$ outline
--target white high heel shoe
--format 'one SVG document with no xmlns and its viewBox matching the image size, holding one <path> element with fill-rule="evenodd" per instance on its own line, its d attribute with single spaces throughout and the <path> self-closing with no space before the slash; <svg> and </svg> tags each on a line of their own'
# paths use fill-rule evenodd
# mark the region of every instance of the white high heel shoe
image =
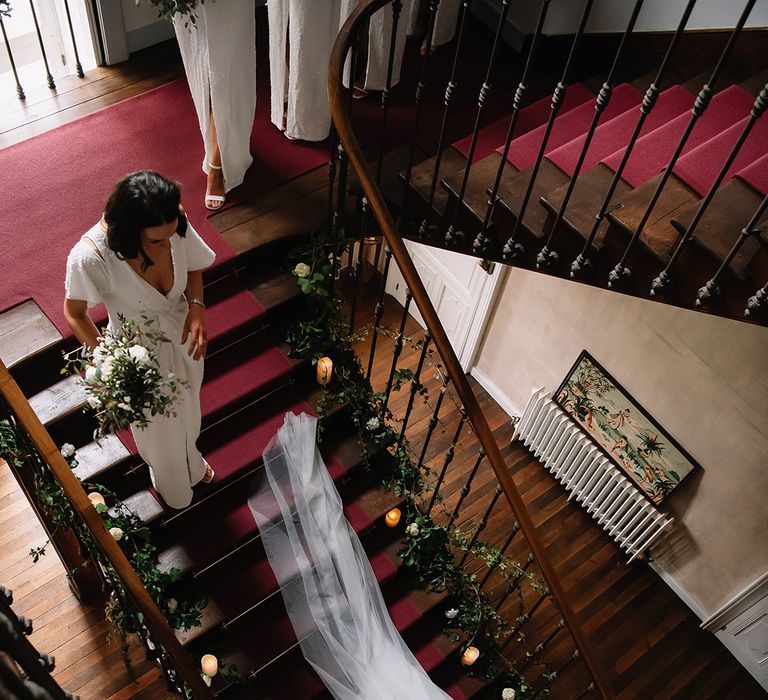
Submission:
<svg viewBox="0 0 768 700">
<path fill-rule="evenodd" d="M 220 195 L 213 195 L 206 192 L 205 199 L 205 207 L 212 212 L 221 209 L 227 197 Z M 209 163 L 207 167 L 217 170 L 222 170 L 222 166 Z M 209 202 L 216 203 L 215 205 L 209 205 Z"/>
</svg>

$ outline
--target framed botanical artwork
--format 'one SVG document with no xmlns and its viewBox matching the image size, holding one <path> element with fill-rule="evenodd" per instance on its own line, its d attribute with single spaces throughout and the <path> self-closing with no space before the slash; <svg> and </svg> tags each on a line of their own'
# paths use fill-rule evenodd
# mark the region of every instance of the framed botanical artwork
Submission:
<svg viewBox="0 0 768 700">
<path fill-rule="evenodd" d="M 597 444 L 602 450 L 627 476 L 652 503 L 659 505 L 699 466 L 690 456 L 624 389 L 588 352 L 584 349 L 555 394 L 555 400 L 564 410 Z"/>
</svg>

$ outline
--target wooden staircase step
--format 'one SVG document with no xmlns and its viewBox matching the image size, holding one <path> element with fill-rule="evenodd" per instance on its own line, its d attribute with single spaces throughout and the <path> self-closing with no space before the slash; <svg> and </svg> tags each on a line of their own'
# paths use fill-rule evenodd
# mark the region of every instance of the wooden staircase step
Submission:
<svg viewBox="0 0 768 700">
<path fill-rule="evenodd" d="M 501 160 L 501 154 L 494 152 L 485 158 L 474 163 L 471 169 L 463 201 L 463 206 L 480 224 L 484 220 L 489 198 L 489 191 L 495 180 Z M 441 185 L 450 199 L 450 209 L 456 206 L 463 176 L 463 168 L 443 178 Z M 512 165 L 507 162 L 502 176 L 501 187 L 508 185 L 519 171 Z"/>
<path fill-rule="evenodd" d="M 40 392 L 29 398 L 29 403 L 42 423 L 47 427 L 53 423 L 80 411 L 87 406 L 87 396 L 79 376 L 66 376 Z"/>
<path fill-rule="evenodd" d="M 61 335 L 34 300 L 28 300 L 12 308 L 0 313 L 0 357 L 7 368 L 11 370 L 36 356 L 46 352 L 58 345 L 62 339 Z"/>
<path fill-rule="evenodd" d="M 441 180 L 456 173 L 463 173 L 467 161 L 455 148 L 449 147 L 442 152 L 441 160 L 433 204 L 433 210 L 442 216 L 446 213 L 448 201 L 448 195 L 440 185 Z M 419 163 L 412 168 L 409 185 L 412 191 L 418 195 L 424 202 L 428 201 L 430 189 L 437 160 L 436 155 Z M 403 172 L 400 177 L 405 177 Z"/>
<path fill-rule="evenodd" d="M 118 465 L 126 465 L 133 457 L 117 435 L 111 434 L 78 448 L 75 453 L 79 465 L 73 470 L 75 475 L 82 481 L 99 483 L 107 473 L 116 469 Z"/>
<path fill-rule="evenodd" d="M 748 185 L 738 178 L 734 178 L 716 192 L 699 223 L 688 246 L 696 246 L 709 254 L 717 266 L 725 259 L 741 232 L 759 206 L 763 198 Z M 768 237 L 763 233 L 747 238 L 730 264 L 730 270 L 740 281 L 749 278 L 762 281 L 768 272 L 767 256 Z M 672 223 L 680 234 L 684 233 L 699 208 L 699 202 L 694 202 L 679 210 L 673 218 Z M 758 228 L 765 224 L 765 221 L 758 222 Z"/>
</svg>

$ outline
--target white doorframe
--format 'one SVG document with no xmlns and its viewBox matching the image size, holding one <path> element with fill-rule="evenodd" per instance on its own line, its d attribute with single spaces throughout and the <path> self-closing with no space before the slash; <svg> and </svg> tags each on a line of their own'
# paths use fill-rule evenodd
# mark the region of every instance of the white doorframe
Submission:
<svg viewBox="0 0 768 700">
<path fill-rule="evenodd" d="M 489 272 L 480 271 L 482 261 L 476 258 L 477 274 L 471 273 L 473 297 L 470 318 L 461 325 L 460 337 L 452 339 L 456 353 L 463 370 L 467 373 L 471 370 L 477 355 L 494 305 L 507 274 L 508 266 L 494 263 Z M 451 287 L 458 289 L 464 285 L 443 265 L 432 256 L 430 247 L 406 241 L 406 246 L 423 281 L 428 294 L 439 314 L 442 294 L 445 289 Z M 405 284 L 398 267 L 392 263 L 385 290 L 403 305 L 405 298 Z M 424 328 L 424 322 L 417 308 L 412 304 L 409 312 Z"/>
</svg>

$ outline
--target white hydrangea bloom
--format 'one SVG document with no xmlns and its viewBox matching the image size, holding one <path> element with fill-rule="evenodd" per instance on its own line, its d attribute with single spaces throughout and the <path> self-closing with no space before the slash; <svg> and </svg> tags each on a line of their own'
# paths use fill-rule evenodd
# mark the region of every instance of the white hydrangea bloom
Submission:
<svg viewBox="0 0 768 700">
<path fill-rule="evenodd" d="M 97 368 L 93 366 L 89 366 L 86 370 L 85 375 L 85 379 L 86 383 L 93 384 L 96 378 L 97 372 Z"/>
<path fill-rule="evenodd" d="M 120 541 L 123 537 L 124 533 L 122 529 L 118 527 L 113 527 L 109 529 L 110 533 L 116 541 Z"/>
<path fill-rule="evenodd" d="M 406 529 L 407 535 L 414 537 L 419 534 L 419 527 L 417 523 L 413 522 L 408 525 Z"/>
<path fill-rule="evenodd" d="M 88 396 L 87 401 L 89 405 L 92 409 L 98 409 L 102 404 L 101 400 L 97 397 L 93 396 Z"/>
<path fill-rule="evenodd" d="M 373 431 L 379 428 L 380 424 L 379 418 L 373 417 L 367 421 L 366 426 L 368 430 Z"/>
<path fill-rule="evenodd" d="M 454 619 L 457 617 L 458 613 L 458 609 L 452 608 L 446 611 L 445 612 L 445 617 L 450 620 Z"/>
<path fill-rule="evenodd" d="M 507 687 L 502 690 L 502 700 L 514 700 L 516 694 L 514 688 Z"/>
</svg>

